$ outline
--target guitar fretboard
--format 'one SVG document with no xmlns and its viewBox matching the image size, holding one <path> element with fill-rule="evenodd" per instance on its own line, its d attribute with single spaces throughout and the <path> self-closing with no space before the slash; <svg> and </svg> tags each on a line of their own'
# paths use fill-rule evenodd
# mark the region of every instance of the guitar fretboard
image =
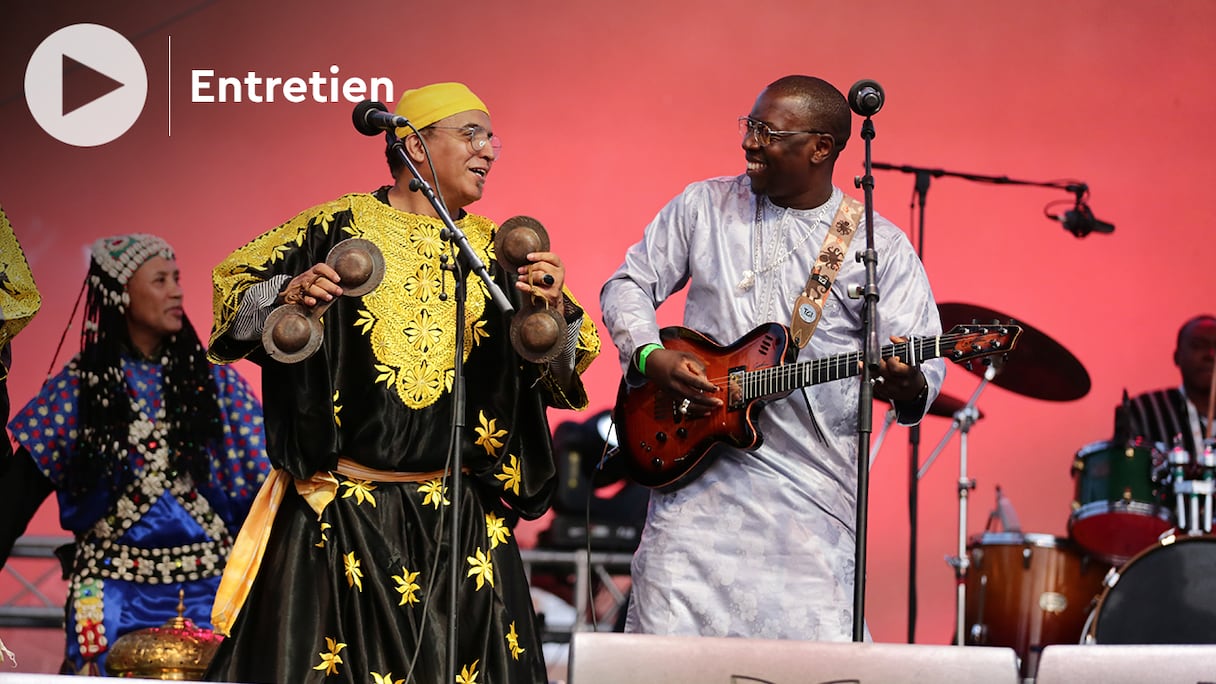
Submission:
<svg viewBox="0 0 1216 684">
<path fill-rule="evenodd" d="M 733 374 L 732 380 L 738 380 L 744 402 L 769 396 L 784 394 L 803 387 L 853 376 L 860 374 L 863 354 L 858 351 L 810 361 L 776 366 Z M 944 335 L 927 338 L 911 338 L 907 342 L 888 345 L 880 349 L 880 356 L 884 359 L 897 355 L 906 363 L 913 365 L 943 356 L 943 343 L 946 350 L 953 350 L 955 341 L 969 336 L 965 335 Z"/>
</svg>

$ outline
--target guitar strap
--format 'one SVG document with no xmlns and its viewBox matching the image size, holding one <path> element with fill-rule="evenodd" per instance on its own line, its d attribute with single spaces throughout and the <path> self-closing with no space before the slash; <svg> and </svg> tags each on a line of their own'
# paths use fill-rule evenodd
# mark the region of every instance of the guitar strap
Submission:
<svg viewBox="0 0 1216 684">
<path fill-rule="evenodd" d="M 826 235 L 814 267 L 802 292 L 795 301 L 792 313 L 791 329 L 795 343 L 800 348 L 804 348 L 817 328 L 821 318 L 824 305 L 830 294 L 830 289 L 843 264 L 846 252 L 857 229 L 864 207 L 861 202 L 845 194 Z"/>
</svg>

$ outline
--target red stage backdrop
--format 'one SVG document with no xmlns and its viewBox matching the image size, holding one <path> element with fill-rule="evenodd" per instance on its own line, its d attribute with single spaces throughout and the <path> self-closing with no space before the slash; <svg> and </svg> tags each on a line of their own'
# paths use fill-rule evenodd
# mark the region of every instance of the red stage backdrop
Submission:
<svg viewBox="0 0 1216 684">
<path fill-rule="evenodd" d="M 1212 204 L 1216 54 L 1210 45 L 1216 2 L 1186 0 L 1154 5 L 1134 0 L 1030 0 L 1014 4 L 941 0 L 828 3 L 797 0 L 576 3 L 552 1 L 436 3 L 170 1 L 9 3 L 0 11 L 0 196 L 43 293 L 43 310 L 14 343 L 11 398 L 20 407 L 43 381 L 85 273 L 87 244 L 103 235 L 144 230 L 165 236 L 178 250 L 189 316 L 204 337 L 210 328 L 210 271 L 230 250 L 313 204 L 389 182 L 381 140 L 356 133 L 340 89 L 348 79 L 391 78 L 393 101 L 406 88 L 443 80 L 463 80 L 487 102 L 505 149 L 475 210 L 498 221 L 523 213 L 542 220 L 567 265 L 569 285 L 598 322 L 598 289 L 659 208 L 690 181 L 744 170 L 735 121 L 767 83 L 791 72 L 823 76 L 843 90 L 864 77 L 884 85 L 887 104 L 875 118 L 874 160 L 1034 181 L 1083 181 L 1091 187 L 1090 207 L 1116 232 L 1078 239 L 1043 214 L 1071 208 L 1067 191 L 934 178 L 928 193 L 923 255 L 938 301 L 975 304 L 1018 318 L 1067 348 L 1087 369 L 1093 388 L 1079 400 L 1053 403 L 990 386 L 979 399 L 984 416 L 969 434 L 969 475 L 976 480 L 966 534 L 982 532 L 999 484 L 1028 531 L 1064 536 L 1073 493 L 1070 465 L 1079 447 L 1112 435 L 1112 411 L 1121 395 L 1178 383 L 1171 359 L 1176 328 L 1193 313 L 1216 312 L 1210 219 Z M 147 67 L 147 101 L 131 130 L 107 145 L 75 148 L 51 138 L 33 119 L 23 91 L 26 64 L 41 40 L 61 27 L 80 22 L 104 24 L 130 39 Z M 906 430 L 896 428 L 878 453 L 871 473 L 867 618 L 876 641 L 906 640 L 909 465 Z M 955 597 L 953 572 L 941 559 L 956 552 L 960 442 L 955 437 L 920 482 L 918 643 L 947 643 L 952 639 Z M 218 96 L 218 77 L 311 78 L 323 84 L 290 102 L 281 85 L 273 102 L 204 102 L 202 96 Z M 913 176 L 876 171 L 876 210 L 910 230 Z M 588 374 L 593 411 L 611 406 L 621 370 L 603 328 L 606 347 Z M 837 184 L 851 192 L 863 158 L 857 123 L 838 167 Z M 978 386 L 977 375 L 951 367 L 944 392 L 965 399 Z M 922 424 L 922 462 L 951 425 L 935 416 Z M 30 532 L 57 533 L 55 504 L 47 503 Z M 77 348 L 79 329 L 73 326 L 56 368 Z M 665 322 L 679 321 L 678 300 L 662 311 Z M 241 366 L 256 386 L 257 369 Z M 561 413 L 554 422 L 588 417 Z"/>
</svg>

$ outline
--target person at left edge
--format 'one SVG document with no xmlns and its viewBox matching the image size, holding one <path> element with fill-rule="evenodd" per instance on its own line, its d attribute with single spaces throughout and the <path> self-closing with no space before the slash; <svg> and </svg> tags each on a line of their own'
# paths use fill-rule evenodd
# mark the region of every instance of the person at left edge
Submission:
<svg viewBox="0 0 1216 684">
<path fill-rule="evenodd" d="M 212 366 L 182 308 L 182 294 L 174 252 L 163 239 L 146 233 L 103 238 L 92 244 L 81 350 L 8 424 L 19 447 L 9 471 L 0 481 L 0 565 L 6 560 L 15 541 L 51 490 L 57 492 L 61 526 L 75 536 L 74 553 L 61 558 L 70 574 L 67 601 L 65 674 L 104 674 L 109 649 L 120 636 L 139 629 L 160 626 L 178 614 L 179 591 L 184 593 L 184 615 L 197 625 L 210 628 L 210 610 L 232 542 L 268 469 L 260 407 L 248 384 L 230 367 Z"/>
<path fill-rule="evenodd" d="M 229 633 L 206 676 L 216 681 L 292 682 L 439 682 L 447 680 L 450 563 L 458 563 L 456 677 L 460 682 L 544 683 L 546 675 L 528 584 L 508 517 L 538 518 L 548 507 L 557 482 L 546 407 L 581 409 L 589 404 L 580 375 L 600 350 L 594 324 L 564 287 L 565 268 L 555 252 L 534 252 L 516 274 L 497 267 L 492 247 L 496 224 L 465 209 L 479 198 L 500 151 L 486 105 L 462 83 L 439 83 L 404 92 L 396 111 L 420 130 L 398 129 L 406 154 L 446 204 L 446 209 L 506 293 L 544 296 L 568 323 L 564 349 L 551 363 L 526 363 L 514 351 L 506 323 L 477 274 L 466 273 L 467 312 L 457 321 L 449 243 L 440 236 L 445 227 L 427 198 L 408 189 L 412 176 L 392 151 L 388 156 L 392 184 L 316 206 L 244 245 L 216 268 L 212 358 L 222 363 L 245 357 L 261 364 L 270 453 L 275 469 L 233 551 L 248 562 L 229 564 L 216 604 L 215 629 Z M 311 307 L 330 301 L 321 321 L 325 336 L 317 353 L 292 365 L 273 361 L 262 349 L 260 337 L 270 310 L 286 302 Z M 344 296 L 337 273 L 324 263 L 331 249 L 350 236 L 372 241 L 384 255 L 385 275 L 378 287 L 360 296 Z M 449 552 L 449 458 L 454 440 L 462 455 L 461 538 L 455 554 Z M 458 432 L 453 428 L 456 326 L 464 329 L 465 405 Z"/>
<path fill-rule="evenodd" d="M 4 210 L 0 206 L 0 421 L 7 425 L 10 411 L 10 403 L 8 391 L 8 377 L 12 362 L 10 342 L 29 322 L 40 308 L 41 298 L 20 245 Z M 0 441 L 0 481 L 4 478 L 12 458 L 12 445 L 6 433 Z M 0 664 L 15 656 L 0 638 Z"/>
<path fill-rule="evenodd" d="M 0 206 L 0 419 L 6 424 L 9 416 L 10 402 L 7 387 L 8 374 L 11 367 L 11 341 L 29 322 L 41 307 L 41 297 L 21 247 L 4 210 Z M 12 446 L 9 439 L 0 440 L 0 476 L 4 473 L 12 453 Z"/>
</svg>

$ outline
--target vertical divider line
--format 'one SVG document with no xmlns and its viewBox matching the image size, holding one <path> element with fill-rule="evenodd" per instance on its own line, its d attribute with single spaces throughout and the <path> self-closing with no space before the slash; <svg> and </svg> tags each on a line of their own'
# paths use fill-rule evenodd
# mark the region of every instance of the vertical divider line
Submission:
<svg viewBox="0 0 1216 684">
<path fill-rule="evenodd" d="M 172 64 L 171 41 L 171 33 L 167 38 L 167 105 L 167 127 L 168 137 L 171 137 L 172 125 L 171 84 Z"/>
</svg>

